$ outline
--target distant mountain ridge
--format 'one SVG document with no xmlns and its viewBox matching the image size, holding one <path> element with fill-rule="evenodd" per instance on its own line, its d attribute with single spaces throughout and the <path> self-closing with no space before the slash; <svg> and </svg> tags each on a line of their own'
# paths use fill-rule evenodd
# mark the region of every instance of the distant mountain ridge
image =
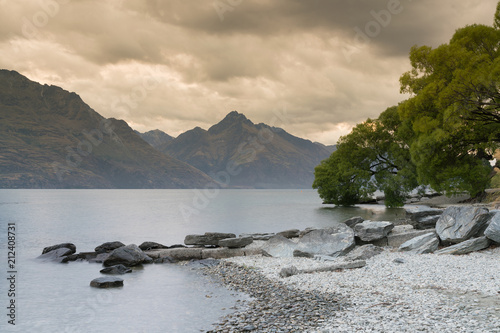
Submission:
<svg viewBox="0 0 500 333">
<path fill-rule="evenodd" d="M 157 129 L 142 133 L 135 131 L 141 138 L 147 142 L 152 146 L 156 148 L 157 148 L 163 144 L 170 142 L 173 138 L 173 137 L 162 131 Z"/>
<path fill-rule="evenodd" d="M 233 176 L 225 185 L 229 187 L 256 188 L 310 188 L 314 179 L 314 168 L 322 160 L 328 157 L 331 152 L 326 146 L 293 136 L 280 128 L 272 127 L 265 124 L 255 124 L 238 111 L 232 111 L 222 120 L 207 130 L 197 127 L 182 134 L 168 142 L 163 144 L 158 147 L 161 151 L 193 166 L 211 176 L 215 176 L 229 167 L 239 170 L 238 174 Z"/>
<path fill-rule="evenodd" d="M 77 94 L 66 91 L 59 87 L 44 85 L 31 81 L 15 71 L 0 70 L 0 188 L 186 188 L 203 187 L 212 181 L 207 175 L 185 163 L 161 153 L 149 145 L 122 120 L 106 119 L 85 104 Z"/>
</svg>

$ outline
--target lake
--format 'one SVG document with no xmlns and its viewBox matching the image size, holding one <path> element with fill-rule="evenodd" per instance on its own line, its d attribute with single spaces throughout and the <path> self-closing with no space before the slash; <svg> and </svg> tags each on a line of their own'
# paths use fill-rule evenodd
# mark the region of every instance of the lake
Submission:
<svg viewBox="0 0 500 333">
<path fill-rule="evenodd" d="M 43 263 L 36 260 L 44 247 L 65 242 L 75 243 L 78 252 L 91 251 L 101 243 L 118 240 L 126 244 L 139 244 L 145 241 L 153 241 L 168 245 L 183 243 L 186 234 L 201 234 L 208 231 L 239 233 L 266 232 L 277 232 L 292 228 L 327 227 L 353 216 L 374 220 L 393 220 L 404 216 L 404 209 L 390 209 L 377 205 L 362 205 L 358 207 L 344 208 L 323 205 L 315 190 L 201 190 L 0 190 L 0 224 L 1 264 L 4 275 L 1 286 L 0 304 L 3 309 L 0 332 L 198 332 L 207 330 L 243 296 L 216 285 L 200 272 L 176 265 L 148 265 L 124 276 L 124 288 L 112 290 L 102 290 L 89 287 L 90 280 L 100 276 L 101 265 L 82 262 L 65 264 Z M 16 227 L 16 326 L 8 324 L 7 307 L 11 298 L 8 294 L 7 229 L 9 224 Z"/>
</svg>

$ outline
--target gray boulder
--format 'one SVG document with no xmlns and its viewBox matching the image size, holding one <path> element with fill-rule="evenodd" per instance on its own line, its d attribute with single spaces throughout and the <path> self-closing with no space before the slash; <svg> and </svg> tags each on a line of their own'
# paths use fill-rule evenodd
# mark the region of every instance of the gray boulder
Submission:
<svg viewBox="0 0 500 333">
<path fill-rule="evenodd" d="M 293 257 L 293 251 L 297 248 L 297 244 L 282 236 L 276 235 L 270 239 L 264 244 L 262 248 L 263 254 L 273 257 Z"/>
<path fill-rule="evenodd" d="M 367 242 L 375 241 L 386 237 L 389 233 L 394 227 L 394 223 L 383 221 L 384 222 L 369 221 L 365 221 L 358 224 L 354 227 L 355 236 L 361 239 L 362 241 Z"/>
<path fill-rule="evenodd" d="M 297 250 L 314 255 L 325 255 L 334 257 L 344 255 L 352 249 L 355 245 L 354 234 L 350 229 L 343 232 L 331 233 L 332 230 L 324 229 L 318 229 L 310 232 L 303 236 L 299 241 L 296 248 Z"/>
<path fill-rule="evenodd" d="M 100 253 L 105 253 L 110 252 L 118 248 L 123 247 L 126 245 L 121 242 L 117 241 L 112 241 L 114 242 L 107 242 L 100 245 L 95 248 L 95 252 L 99 254 Z"/>
<path fill-rule="evenodd" d="M 236 238 L 236 235 L 231 233 L 206 232 L 204 235 L 186 235 L 184 242 L 186 245 L 205 246 L 218 246 L 218 242 L 223 239 L 230 238 Z"/>
<path fill-rule="evenodd" d="M 350 227 L 350 228 L 354 228 L 355 226 L 356 225 L 363 222 L 365 220 L 362 217 L 358 216 L 347 219 L 341 223 L 343 223 Z"/>
<path fill-rule="evenodd" d="M 143 242 L 143 243 L 139 245 L 139 248 L 144 251 L 152 250 L 157 249 L 166 249 L 169 247 L 162 244 L 154 242 L 148 241 L 147 242 Z"/>
<path fill-rule="evenodd" d="M 490 222 L 484 233 L 485 236 L 491 240 L 497 243 L 500 243 L 500 213 L 498 212 L 496 213 L 495 213 L 490 221 Z"/>
<path fill-rule="evenodd" d="M 437 250 L 439 245 L 439 239 L 433 231 L 432 233 L 427 233 L 423 235 L 418 236 L 405 242 L 399 247 L 399 251 L 411 251 L 420 254 L 431 253 Z"/>
<path fill-rule="evenodd" d="M 443 212 L 444 209 L 432 208 L 425 206 L 415 206 L 417 207 L 406 208 L 406 217 L 409 224 L 413 225 L 415 229 L 420 229 L 418 230 L 435 228 L 435 226 L 439 217 Z"/>
<path fill-rule="evenodd" d="M 477 233 L 482 230 L 485 225 L 491 217 L 487 208 L 465 206 L 459 207 L 452 207 L 447 208 L 443 213 L 436 224 L 436 232 L 441 240 L 446 243 L 459 243 L 477 235 Z"/>
<path fill-rule="evenodd" d="M 101 277 L 95 279 L 90 282 L 90 286 L 92 287 L 99 288 L 107 288 L 122 287 L 123 285 L 123 279 L 118 278 L 114 277 Z"/>
<path fill-rule="evenodd" d="M 235 248 L 242 248 L 252 243 L 254 238 L 250 237 L 240 237 L 238 238 L 229 238 L 223 239 L 218 242 L 218 245 L 222 247 Z"/>
<path fill-rule="evenodd" d="M 70 252 L 68 255 L 74 254 L 76 251 L 76 246 L 72 243 L 60 243 L 62 244 L 52 245 L 54 246 L 45 247 L 42 252 L 42 254 L 44 254 L 61 248 L 65 248 L 70 250 Z"/>
<path fill-rule="evenodd" d="M 435 252 L 435 254 L 448 254 L 459 255 L 466 254 L 477 251 L 482 250 L 486 248 L 490 245 L 490 240 L 485 237 L 476 238 L 470 239 L 461 243 L 445 248 Z"/>
<path fill-rule="evenodd" d="M 100 269 L 100 273 L 114 275 L 119 275 L 129 273 L 133 272 L 132 271 L 130 268 L 125 266 L 121 264 L 117 265 L 116 265 L 109 267 L 107 267 L 101 270 Z"/>
<path fill-rule="evenodd" d="M 289 229 L 291 230 L 287 230 L 277 233 L 277 235 L 280 235 L 286 238 L 295 238 L 300 236 L 300 230 L 296 229 Z"/>
<path fill-rule="evenodd" d="M 44 262 L 60 262 L 58 263 L 64 262 L 65 258 L 73 253 L 73 250 L 68 248 L 62 247 L 50 251 L 43 254 L 36 258 Z"/>
<path fill-rule="evenodd" d="M 145 263 L 151 263 L 154 261 L 150 257 L 145 254 L 136 244 L 131 244 L 126 246 L 118 248 L 112 251 L 109 255 L 104 261 L 103 264 L 106 268 L 115 265 L 122 264 L 126 266 L 134 266 L 139 265 Z"/>
<path fill-rule="evenodd" d="M 345 258 L 347 260 L 366 260 L 371 258 L 382 253 L 384 250 L 382 247 L 376 246 L 372 244 L 368 244 L 360 246 L 354 248 L 351 252 L 349 252 Z"/>
</svg>

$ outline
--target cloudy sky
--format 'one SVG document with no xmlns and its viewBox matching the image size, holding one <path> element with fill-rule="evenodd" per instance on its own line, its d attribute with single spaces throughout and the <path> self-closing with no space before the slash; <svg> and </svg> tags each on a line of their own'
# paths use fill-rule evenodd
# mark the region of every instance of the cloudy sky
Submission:
<svg viewBox="0 0 500 333">
<path fill-rule="evenodd" d="M 353 125 L 370 117 L 376 117 L 380 112 L 406 98 L 399 93 L 399 76 L 409 69 L 408 52 L 413 44 L 436 46 L 447 42 L 457 28 L 473 23 L 492 24 L 497 0 L 206 0 L 154 0 L 134 1 L 112 0 L 0 0 L 0 68 L 15 70 L 35 81 L 57 85 L 79 94 L 91 107 L 104 116 L 125 119 L 135 130 L 144 131 L 158 128 L 174 136 L 197 126 L 207 129 L 233 110 L 239 111 L 256 123 L 262 122 L 281 127 L 295 135 L 327 144 L 334 144 L 340 135 L 347 134 Z"/>
</svg>

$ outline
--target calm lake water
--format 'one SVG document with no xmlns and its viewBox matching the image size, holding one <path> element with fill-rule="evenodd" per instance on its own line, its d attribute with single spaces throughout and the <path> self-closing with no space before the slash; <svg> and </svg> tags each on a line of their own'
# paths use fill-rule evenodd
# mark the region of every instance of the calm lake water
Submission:
<svg viewBox="0 0 500 333">
<path fill-rule="evenodd" d="M 277 232 L 292 228 L 325 227 L 357 215 L 373 220 L 393 220 L 404 215 L 403 209 L 386 209 L 382 206 L 370 205 L 351 208 L 338 208 L 323 204 L 314 190 L 222 190 L 218 191 L 196 190 L 0 190 L 0 232 L 2 280 L 0 298 L 0 308 L 4 309 L 1 317 L 0 332 L 198 332 L 207 330 L 242 296 L 217 286 L 198 272 L 175 265 L 149 265 L 124 276 L 124 287 L 116 290 L 102 290 L 89 287 L 90 280 L 100 276 L 100 265 L 81 262 L 65 264 L 41 263 L 35 259 L 46 246 L 67 242 L 75 243 L 78 252 L 91 251 L 103 242 L 118 240 L 126 244 L 154 241 L 167 245 L 182 243 L 186 234 L 210 231 L 239 233 L 260 232 Z M 7 308 L 8 304 L 7 227 L 9 223 L 16 223 L 16 326 L 8 325 Z"/>
</svg>

